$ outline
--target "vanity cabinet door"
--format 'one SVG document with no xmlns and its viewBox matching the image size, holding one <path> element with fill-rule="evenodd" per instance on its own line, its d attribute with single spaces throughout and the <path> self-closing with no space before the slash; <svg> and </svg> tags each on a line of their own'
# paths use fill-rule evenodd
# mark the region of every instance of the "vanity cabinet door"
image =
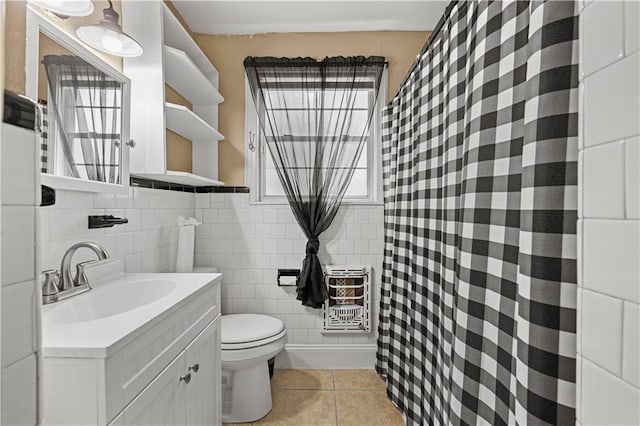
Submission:
<svg viewBox="0 0 640 426">
<path fill-rule="evenodd" d="M 185 425 L 186 395 L 188 384 L 180 378 L 185 375 L 186 364 L 185 362 L 186 356 L 183 352 L 157 376 L 124 410 L 121 424 L 125 426 L 146 426 L 150 425 L 159 426 Z"/>
<path fill-rule="evenodd" d="M 218 315 L 193 341 L 186 349 L 187 370 L 191 373 L 191 380 L 186 389 L 186 424 L 190 426 L 221 425 L 221 378 L 220 315 Z"/>
</svg>

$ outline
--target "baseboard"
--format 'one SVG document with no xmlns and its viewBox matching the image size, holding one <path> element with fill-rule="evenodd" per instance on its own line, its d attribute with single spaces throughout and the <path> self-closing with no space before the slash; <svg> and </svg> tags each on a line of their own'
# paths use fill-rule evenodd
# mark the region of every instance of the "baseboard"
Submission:
<svg viewBox="0 0 640 426">
<path fill-rule="evenodd" d="M 330 345 L 320 344 L 316 345 L 308 344 L 287 344 L 284 350 L 276 358 L 276 367 L 282 368 L 303 369 L 373 369 L 375 364 L 376 344 L 334 344 Z"/>
</svg>

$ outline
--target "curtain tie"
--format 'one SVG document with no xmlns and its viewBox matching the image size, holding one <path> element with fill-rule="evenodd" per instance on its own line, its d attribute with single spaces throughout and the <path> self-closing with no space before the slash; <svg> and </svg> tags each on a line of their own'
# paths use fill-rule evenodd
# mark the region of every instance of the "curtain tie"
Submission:
<svg viewBox="0 0 640 426">
<path fill-rule="evenodd" d="M 312 237 L 307 241 L 306 248 L 306 255 L 314 255 L 318 253 L 319 247 L 319 239 L 316 237 Z"/>
</svg>

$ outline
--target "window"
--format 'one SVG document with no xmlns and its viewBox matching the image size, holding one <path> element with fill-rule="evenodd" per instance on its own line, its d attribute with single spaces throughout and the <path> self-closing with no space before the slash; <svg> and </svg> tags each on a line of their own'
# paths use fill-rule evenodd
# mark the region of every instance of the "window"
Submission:
<svg viewBox="0 0 640 426">
<path fill-rule="evenodd" d="M 342 202 L 369 204 L 382 202 L 381 186 L 380 115 L 386 99 L 386 73 L 385 71 L 377 99 L 374 98 L 373 84 L 363 84 L 356 95 L 352 121 L 347 132 L 345 150 L 356 150 L 359 145 L 360 135 L 366 133 L 365 143 L 344 198 Z M 245 109 L 247 144 L 245 151 L 245 180 L 251 189 L 251 202 L 275 203 L 286 203 L 286 198 L 266 143 L 266 138 L 259 126 L 259 115 L 266 112 L 256 110 L 248 82 L 246 82 Z M 287 109 L 273 104 L 270 113 L 276 117 L 313 126 L 325 125 L 330 129 L 336 117 L 331 109 L 326 109 L 322 117 L 315 117 L 315 112 L 308 115 L 323 123 L 306 120 L 296 120 L 295 117 L 307 114 L 309 106 L 315 104 L 314 97 L 319 95 L 313 92 L 305 93 L 300 83 L 293 81 L 282 96 L 287 97 Z M 297 129 L 294 124 L 288 143 L 295 144 L 294 151 L 299 155 L 313 156 L 315 142 L 308 136 L 309 130 L 304 128 Z M 323 169 L 327 170 L 350 166 L 340 163 L 340 159 L 323 163 Z M 373 107 L 374 111 L 367 133 L 363 127 Z M 340 96 L 340 82 L 336 81 L 336 90 L 329 96 Z M 307 167 L 310 174 L 313 168 Z"/>
</svg>

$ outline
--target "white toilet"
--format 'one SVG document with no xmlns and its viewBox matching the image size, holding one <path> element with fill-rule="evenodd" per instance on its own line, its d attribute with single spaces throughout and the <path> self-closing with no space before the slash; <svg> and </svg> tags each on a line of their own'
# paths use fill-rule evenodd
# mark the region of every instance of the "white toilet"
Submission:
<svg viewBox="0 0 640 426">
<path fill-rule="evenodd" d="M 281 320 L 266 315 L 250 314 L 233 314 L 221 316 L 222 370 L 222 407 L 222 420 L 226 423 L 238 423 L 251 422 L 261 418 L 268 414 L 272 407 L 272 400 L 268 364 L 268 360 L 274 357 L 283 349 L 286 341 L 286 330 Z"/>
</svg>

